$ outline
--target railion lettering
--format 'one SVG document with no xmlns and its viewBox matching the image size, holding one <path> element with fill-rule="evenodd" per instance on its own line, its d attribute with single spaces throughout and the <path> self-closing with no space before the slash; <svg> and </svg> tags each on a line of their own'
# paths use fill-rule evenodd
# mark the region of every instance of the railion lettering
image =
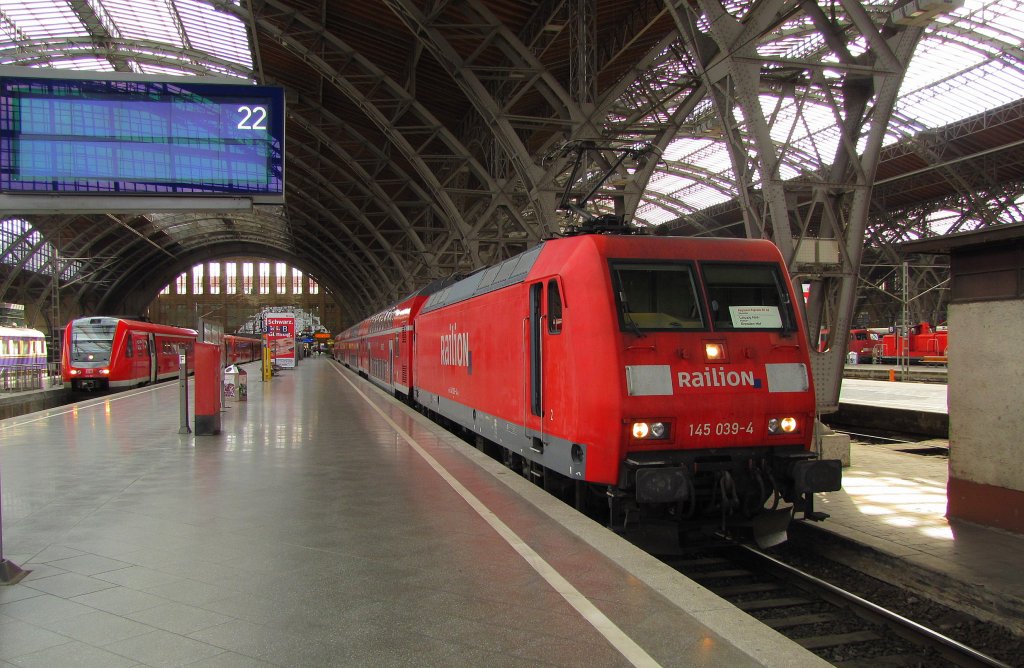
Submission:
<svg viewBox="0 0 1024 668">
<path fill-rule="evenodd" d="M 757 388 L 761 387 L 761 381 L 755 377 L 753 371 L 743 371 L 727 370 L 721 367 L 707 367 L 702 371 L 687 372 L 683 371 L 677 373 L 677 383 L 680 388 L 736 387 L 744 386 Z"/>
<path fill-rule="evenodd" d="M 449 326 L 449 333 L 441 335 L 441 366 L 447 366 L 468 367 L 470 362 L 469 333 L 457 331 L 457 324 L 453 323 Z"/>
</svg>

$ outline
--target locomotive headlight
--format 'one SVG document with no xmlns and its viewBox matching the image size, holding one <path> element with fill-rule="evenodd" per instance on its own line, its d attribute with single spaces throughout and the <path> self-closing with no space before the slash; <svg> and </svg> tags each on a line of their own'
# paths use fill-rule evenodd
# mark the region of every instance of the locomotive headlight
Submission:
<svg viewBox="0 0 1024 668">
<path fill-rule="evenodd" d="M 660 440 L 668 438 L 669 432 L 668 425 L 663 422 L 634 422 L 631 428 L 631 432 L 634 439 L 641 440 Z"/>
<path fill-rule="evenodd" d="M 769 434 L 793 433 L 797 430 L 798 422 L 796 418 L 792 417 L 785 417 L 781 418 L 771 418 L 768 422 L 768 430 Z"/>
<path fill-rule="evenodd" d="M 705 356 L 708 361 L 718 361 L 724 359 L 725 353 L 724 344 L 717 342 L 705 342 Z"/>
<path fill-rule="evenodd" d="M 102 368 L 104 369 L 100 369 L 100 374 L 103 375 L 108 375 L 110 374 L 110 370 L 107 368 Z"/>
<path fill-rule="evenodd" d="M 69 375 L 77 375 L 79 374 L 79 370 L 75 369 L 70 369 L 69 371 Z"/>
</svg>

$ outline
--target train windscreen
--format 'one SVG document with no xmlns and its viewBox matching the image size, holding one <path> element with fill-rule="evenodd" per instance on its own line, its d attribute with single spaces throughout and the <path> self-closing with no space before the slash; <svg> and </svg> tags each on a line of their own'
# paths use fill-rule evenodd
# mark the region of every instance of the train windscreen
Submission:
<svg viewBox="0 0 1024 668">
<path fill-rule="evenodd" d="M 705 328 L 702 311 L 697 294 L 693 266 L 685 263 L 671 262 L 643 262 L 615 261 L 610 264 L 614 280 L 621 328 L 625 331 L 652 330 L 701 330 Z"/>
<path fill-rule="evenodd" d="M 715 330 L 776 330 L 791 331 L 796 329 L 794 313 L 786 286 L 777 264 L 729 263 L 701 263 L 701 269 L 709 301 L 712 322 Z"/>
<path fill-rule="evenodd" d="M 104 363 L 110 360 L 111 353 L 116 325 L 116 321 L 87 322 L 74 323 L 70 344 L 70 354 L 73 362 L 95 362 Z"/>
</svg>

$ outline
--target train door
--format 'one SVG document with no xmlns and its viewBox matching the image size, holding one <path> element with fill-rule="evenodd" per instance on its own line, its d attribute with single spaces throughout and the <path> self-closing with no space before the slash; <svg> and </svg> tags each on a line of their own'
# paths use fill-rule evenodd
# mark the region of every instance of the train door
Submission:
<svg viewBox="0 0 1024 668">
<path fill-rule="evenodd" d="M 158 370 L 156 350 L 154 334 L 152 332 L 148 333 L 147 344 L 149 360 L 149 371 L 150 383 L 156 383 L 158 376 Z"/>
<path fill-rule="evenodd" d="M 121 362 L 116 362 L 113 356 L 117 353 L 112 352 L 111 361 L 111 368 L 123 365 L 123 374 L 130 387 L 142 383 L 142 375 L 140 369 L 140 361 L 136 355 L 135 346 L 136 335 L 130 330 L 125 333 L 123 354 L 124 360 Z"/>
<path fill-rule="evenodd" d="M 544 434 L 555 424 L 561 424 L 568 416 L 563 409 L 573 400 L 566 395 L 568 389 L 559 367 L 559 360 L 563 360 L 570 353 L 562 336 L 563 314 L 563 302 L 560 285 L 556 278 L 550 278 L 530 285 L 530 332 L 529 336 L 530 366 L 530 406 L 528 426 L 532 425 L 536 433 L 532 438 L 532 449 L 539 453 L 544 451 Z"/>
<path fill-rule="evenodd" d="M 529 289 L 529 340 L 528 344 L 529 366 L 529 411 L 526 424 L 540 433 L 543 428 L 543 353 L 542 349 L 543 307 L 543 281 L 531 285 Z M 534 438 L 539 443 L 540 439 Z"/>
<path fill-rule="evenodd" d="M 395 337 L 389 335 L 388 339 L 387 372 L 387 384 L 393 391 L 395 383 L 394 373 L 395 345 Z"/>
</svg>

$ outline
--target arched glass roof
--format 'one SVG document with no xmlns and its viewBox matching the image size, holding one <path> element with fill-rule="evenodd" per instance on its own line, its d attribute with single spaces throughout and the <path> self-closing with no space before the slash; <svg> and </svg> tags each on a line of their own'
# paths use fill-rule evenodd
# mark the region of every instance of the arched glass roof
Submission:
<svg viewBox="0 0 1024 668">
<path fill-rule="evenodd" d="M 26 52 L 38 51 L 39 58 L 32 64 L 36 66 L 99 72 L 121 71 L 155 75 L 163 74 L 184 75 L 197 73 L 236 75 L 252 71 L 252 55 L 244 27 L 236 17 L 216 10 L 208 3 L 195 0 L 5 0 L 0 11 L 0 64 L 26 62 Z M 103 57 L 96 57 L 94 39 L 97 35 L 109 40 L 109 53 Z M 137 58 L 138 53 L 156 56 L 155 62 L 149 58 Z"/>
<path fill-rule="evenodd" d="M 832 164 L 846 142 L 865 141 L 866 135 L 841 130 L 850 72 L 880 80 L 899 70 L 879 57 L 878 40 L 905 31 L 890 20 L 936 0 L 783 3 L 787 10 L 766 18 L 763 2 L 722 1 L 727 20 L 767 20 L 774 26 L 753 36 L 747 59 L 759 68 L 760 80 L 741 103 L 713 98 L 676 2 L 626 3 L 596 0 L 593 81 L 574 69 L 584 50 L 571 21 L 576 4 L 485 0 L 440 3 L 428 14 L 410 0 L 323 5 L 291 0 L 3 0 L 0 10 L 0 65 L 147 75 L 210 75 L 284 87 L 287 96 L 286 205 L 228 214 L 133 212 L 125 216 L 84 214 L 76 221 L 29 217 L 29 223 L 62 252 L 84 259 L 80 271 L 119 299 L 144 278 L 160 285 L 216 243 L 222 251 L 281 253 L 353 302 L 353 311 L 370 311 L 439 277 L 507 258 L 559 229 L 554 205 L 568 177 L 557 154 L 563 143 L 597 137 L 631 144 L 655 140 L 661 150 L 649 179 L 639 161 L 625 165 L 599 192 L 596 214 L 624 211 L 638 224 L 671 234 L 752 234 L 745 225 L 757 216 L 787 221 L 812 238 L 825 218 L 800 198 L 811 181 L 824 193 Z M 1024 0 L 940 0 L 947 13 L 931 17 L 908 65 L 887 127 L 865 238 L 873 246 L 1018 219 L 1024 206 L 1020 130 L 1024 125 Z M 765 211 L 762 177 L 789 183 L 793 209 Z M 728 52 L 743 45 L 714 40 L 731 78 L 744 66 Z M 696 4 L 687 5 L 694 27 L 707 35 L 714 26 Z M 752 143 L 758 119 L 742 118 L 758 104 L 768 131 Z M 769 141 L 771 172 L 753 164 Z M 590 184 L 597 180 L 601 157 L 585 169 Z M 958 124 L 978 126 L 950 141 Z M 871 31 L 852 19 L 862 9 Z M 733 165 L 731 150 L 752 164 Z M 1010 118 L 985 124 L 990 112 Z"/>
<path fill-rule="evenodd" d="M 0 15 L 0 64 L 15 63 L 65 69 L 181 75 L 200 73 L 251 77 L 255 68 L 244 25 L 237 17 L 198 0 L 5 0 Z M 901 89 L 889 135 L 890 143 L 971 117 L 1024 97 L 1024 8 L 1019 0 L 967 0 L 962 8 L 934 19 L 915 53 Z M 655 225 L 730 200 L 736 196 L 727 148 L 710 125 L 707 139 L 683 137 L 672 143 L 662 156 L 663 166 L 651 180 L 636 213 L 637 223 Z M 798 114 L 793 104 L 779 108 L 777 98 L 767 94 L 761 99 L 765 115 L 772 117 L 772 138 L 790 145 L 779 173 L 784 180 L 826 165 L 840 138 L 830 108 L 807 99 Z M 760 47 L 760 53 L 796 58 L 819 49 L 822 38 L 809 26 L 791 26 Z M 108 52 L 100 58 L 95 55 L 95 39 L 98 34 L 109 42 Z"/>
</svg>

